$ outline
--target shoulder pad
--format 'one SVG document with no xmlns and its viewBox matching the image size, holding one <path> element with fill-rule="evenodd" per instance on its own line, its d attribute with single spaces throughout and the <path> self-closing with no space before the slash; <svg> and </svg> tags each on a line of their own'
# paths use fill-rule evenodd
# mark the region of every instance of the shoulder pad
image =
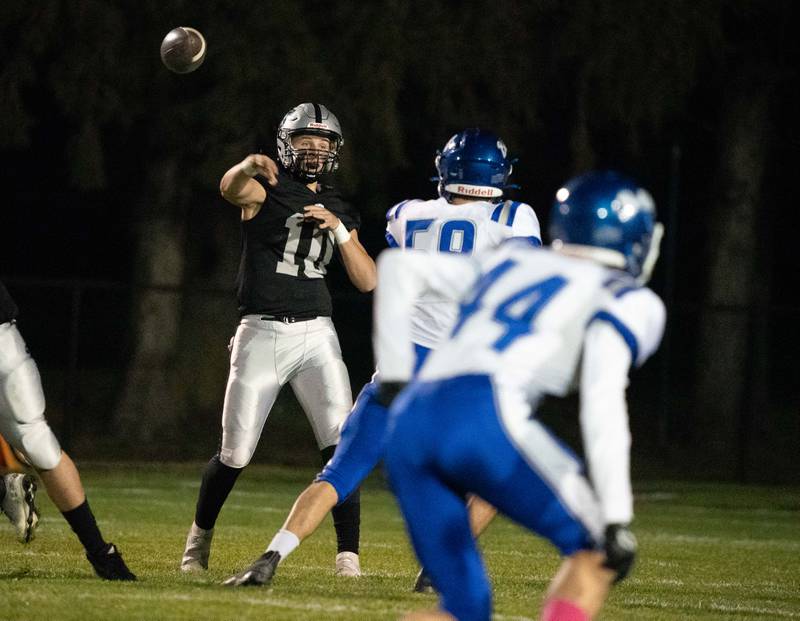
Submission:
<svg viewBox="0 0 800 621">
<path fill-rule="evenodd" d="M 394 219 L 397 219 L 401 211 L 407 204 L 415 202 L 419 202 L 418 199 L 407 199 L 395 205 L 387 211 L 386 218 L 388 222 Z"/>
</svg>

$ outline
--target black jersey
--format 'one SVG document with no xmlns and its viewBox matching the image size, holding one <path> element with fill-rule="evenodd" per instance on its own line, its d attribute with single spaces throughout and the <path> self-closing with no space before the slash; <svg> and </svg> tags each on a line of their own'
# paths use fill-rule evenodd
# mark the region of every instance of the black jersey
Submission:
<svg viewBox="0 0 800 621">
<path fill-rule="evenodd" d="M 18 313 L 18 308 L 2 282 L 0 280 L 0 324 L 8 322 L 16 318 Z"/>
<path fill-rule="evenodd" d="M 319 229 L 315 223 L 303 221 L 303 208 L 308 205 L 319 203 L 338 217 L 350 231 L 360 226 L 360 215 L 331 187 L 320 184 L 316 193 L 280 167 L 277 186 L 267 188 L 267 199 L 255 217 L 242 223 L 242 251 L 238 277 L 238 293 L 240 314 L 266 314 L 303 318 L 332 315 L 331 298 L 324 279 L 327 265 L 333 256 L 335 243 L 332 231 Z"/>
</svg>

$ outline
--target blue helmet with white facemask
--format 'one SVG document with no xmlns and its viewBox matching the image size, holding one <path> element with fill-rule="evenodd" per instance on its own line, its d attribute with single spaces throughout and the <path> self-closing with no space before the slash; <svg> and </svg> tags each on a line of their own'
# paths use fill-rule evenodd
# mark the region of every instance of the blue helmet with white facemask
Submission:
<svg viewBox="0 0 800 621">
<path fill-rule="evenodd" d="M 551 214 L 549 231 L 553 248 L 573 255 L 584 256 L 609 266 L 627 271 L 642 283 L 647 282 L 658 255 L 660 241 L 663 234 L 663 226 L 656 222 L 655 204 L 649 192 L 634 180 L 615 171 L 599 171 L 587 173 L 572 179 L 557 191 Z"/>
<path fill-rule="evenodd" d="M 507 156 L 507 148 L 503 141 L 494 133 L 476 128 L 471 128 L 458 133 L 451 137 L 441 152 L 437 153 L 435 160 L 435 166 L 438 173 L 438 187 L 439 195 L 449 200 L 454 196 L 495 201 L 499 200 L 508 186 L 508 179 L 512 171 L 512 163 Z"/>
</svg>

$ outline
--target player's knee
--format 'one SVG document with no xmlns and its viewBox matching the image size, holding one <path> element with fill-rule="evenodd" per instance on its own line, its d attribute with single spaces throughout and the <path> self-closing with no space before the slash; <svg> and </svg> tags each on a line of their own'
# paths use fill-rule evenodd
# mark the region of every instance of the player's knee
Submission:
<svg viewBox="0 0 800 621">
<path fill-rule="evenodd" d="M 336 506 L 340 506 L 352 493 L 358 483 L 353 484 L 349 484 L 334 476 L 330 478 L 320 478 L 316 479 L 316 482 L 326 482 L 332 487 L 336 495 Z"/>
<path fill-rule="evenodd" d="M 355 507 L 360 506 L 360 488 L 356 487 L 354 490 L 348 490 L 347 496 L 338 496 L 338 490 L 337 493 L 337 508 L 350 507 Z"/>
<path fill-rule="evenodd" d="M 321 453 L 329 446 L 335 446 L 339 444 L 341 439 L 341 429 L 346 420 L 344 419 L 335 421 L 324 427 L 317 426 L 316 435 L 318 439 L 317 444 Z"/>
<path fill-rule="evenodd" d="M 249 447 L 240 447 L 233 449 L 221 448 L 219 455 L 219 459 L 222 464 L 231 468 L 241 469 L 247 466 L 251 461 L 253 454 L 253 450 Z"/>
<path fill-rule="evenodd" d="M 37 470 L 46 471 L 51 470 L 57 466 L 60 461 L 62 454 L 61 448 L 58 441 L 46 421 L 42 417 L 34 422 L 21 424 L 16 429 L 16 433 L 8 439 L 14 447 L 21 452 L 26 461 Z"/>
<path fill-rule="evenodd" d="M 14 448 L 18 450 L 31 465 L 39 470 L 49 470 L 57 466 L 61 456 L 60 445 L 44 417 L 45 401 L 38 369 L 32 358 L 26 355 L 0 383 L 0 392 L 8 407 L 0 409 L 0 429 Z"/>
</svg>

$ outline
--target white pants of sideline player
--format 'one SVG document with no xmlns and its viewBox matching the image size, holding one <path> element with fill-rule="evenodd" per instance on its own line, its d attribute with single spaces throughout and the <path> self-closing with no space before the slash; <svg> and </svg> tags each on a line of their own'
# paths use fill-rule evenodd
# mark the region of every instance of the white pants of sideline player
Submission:
<svg viewBox="0 0 800 621">
<path fill-rule="evenodd" d="M 242 468 L 248 464 L 253 455 L 270 411 L 280 390 L 286 383 L 290 384 L 312 427 L 319 449 L 338 444 L 340 428 L 352 406 L 352 396 L 348 373 L 343 361 L 337 334 L 331 319 L 327 317 L 292 323 L 261 319 L 261 315 L 247 315 L 242 318 L 232 343 L 230 372 L 225 397 L 222 421 L 223 432 L 220 459 L 227 467 Z"/>
<path fill-rule="evenodd" d="M 14 322 L 0 323 L 0 432 L 12 447 L 22 452 L 28 461 L 36 468 L 42 470 L 49 470 L 57 466 L 61 457 L 61 450 L 58 441 L 48 425 L 44 415 L 45 401 L 39 372 L 35 362 L 31 357 L 21 335 Z"/>
</svg>

